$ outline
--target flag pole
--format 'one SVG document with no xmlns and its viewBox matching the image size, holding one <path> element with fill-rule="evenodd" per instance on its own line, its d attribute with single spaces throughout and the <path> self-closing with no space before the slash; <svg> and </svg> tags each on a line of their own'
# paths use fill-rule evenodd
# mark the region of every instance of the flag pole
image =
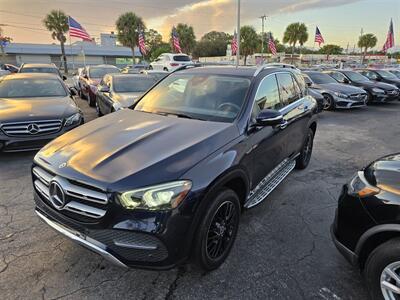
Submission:
<svg viewBox="0 0 400 300">
<path fill-rule="evenodd" d="M 240 66 L 239 65 L 240 55 L 240 0 L 237 0 L 237 40 L 236 38 L 237 42 L 236 61 L 236 67 Z"/>
<path fill-rule="evenodd" d="M 72 46 L 71 39 L 70 30 L 68 30 L 69 39 L 70 49 L 70 53 L 72 60 L 72 69 L 75 70 L 74 59 L 74 57 L 72 51 Z M 70 29 L 70 19 L 68 15 L 68 29 Z"/>
</svg>

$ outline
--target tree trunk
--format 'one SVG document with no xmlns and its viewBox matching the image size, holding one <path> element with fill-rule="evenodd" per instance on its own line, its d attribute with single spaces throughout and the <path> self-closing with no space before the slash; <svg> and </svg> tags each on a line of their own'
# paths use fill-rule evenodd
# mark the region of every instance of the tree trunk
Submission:
<svg viewBox="0 0 400 300">
<path fill-rule="evenodd" d="M 292 48 L 292 53 L 291 62 L 293 65 L 294 61 L 294 56 L 295 48 L 295 44 L 294 42 Z"/>
<path fill-rule="evenodd" d="M 364 62 L 362 63 L 365 63 L 365 59 L 367 54 L 367 47 L 365 47 L 362 61 Z"/>
<path fill-rule="evenodd" d="M 60 43 L 61 46 L 62 58 L 64 66 L 64 70 L 65 74 L 68 74 L 67 59 L 66 60 L 65 48 L 64 43 L 62 40 Z"/>
<path fill-rule="evenodd" d="M 0 43 L 1 55 L 1 61 L 4 65 L 5 63 L 5 53 L 4 48 L 2 43 Z"/>
<path fill-rule="evenodd" d="M 247 62 L 247 55 L 244 55 L 244 66 L 246 66 Z"/>
</svg>

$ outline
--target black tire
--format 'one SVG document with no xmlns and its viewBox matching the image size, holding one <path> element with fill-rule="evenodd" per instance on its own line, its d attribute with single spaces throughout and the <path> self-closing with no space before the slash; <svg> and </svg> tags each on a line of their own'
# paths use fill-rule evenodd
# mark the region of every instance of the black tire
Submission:
<svg viewBox="0 0 400 300">
<path fill-rule="evenodd" d="M 383 293 L 381 287 L 381 276 L 384 269 L 390 265 L 397 262 L 398 262 L 400 266 L 400 238 L 395 238 L 384 243 L 372 251 L 367 260 L 363 273 L 369 293 L 372 299 L 384 299 Z M 395 272 L 400 276 L 400 272 Z M 394 279 L 391 283 L 395 283 Z M 398 283 L 396 287 L 400 287 Z"/>
<path fill-rule="evenodd" d="M 367 91 L 367 95 L 366 104 L 369 105 L 373 102 L 373 94 L 372 96 L 371 92 Z"/>
<path fill-rule="evenodd" d="M 216 197 L 210 204 L 197 230 L 193 251 L 193 255 L 196 263 L 199 267 L 207 271 L 213 270 L 219 267 L 225 260 L 229 254 L 234 243 L 238 230 L 240 214 L 240 202 L 236 193 L 229 189 L 223 189 L 217 193 Z M 225 214 L 230 208 L 230 218 L 226 218 Z"/>
<path fill-rule="evenodd" d="M 96 103 L 96 96 L 94 95 L 92 96 L 89 92 L 88 102 L 90 107 L 95 107 Z"/>
<path fill-rule="evenodd" d="M 330 111 L 334 110 L 335 106 L 333 97 L 331 95 L 327 94 L 323 94 L 323 95 L 325 99 L 324 111 L 325 110 L 330 110 Z"/>
<path fill-rule="evenodd" d="M 296 164 L 295 168 L 298 169 L 305 169 L 308 165 L 310 161 L 312 153 L 314 136 L 314 132 L 310 127 L 307 134 L 307 135 L 301 150 L 300 154 L 297 158 L 296 160 Z"/>
<path fill-rule="evenodd" d="M 96 112 L 98 117 L 102 117 L 103 116 L 103 112 L 102 114 L 100 107 L 98 103 L 98 101 L 95 102 Z"/>
<path fill-rule="evenodd" d="M 79 97 L 84 100 L 86 99 L 86 97 L 83 92 L 81 86 L 78 92 Z"/>
</svg>

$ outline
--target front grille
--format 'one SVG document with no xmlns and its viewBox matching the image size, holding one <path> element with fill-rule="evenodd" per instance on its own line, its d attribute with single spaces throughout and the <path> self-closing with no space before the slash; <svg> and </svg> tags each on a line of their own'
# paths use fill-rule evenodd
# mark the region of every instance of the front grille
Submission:
<svg viewBox="0 0 400 300">
<path fill-rule="evenodd" d="M 398 96 L 399 94 L 398 90 L 387 90 L 386 93 L 387 95 L 394 96 Z"/>
<path fill-rule="evenodd" d="M 65 214 L 74 218 L 78 215 L 92 220 L 102 218 L 106 213 L 106 206 L 108 202 L 108 197 L 106 193 L 102 192 L 95 188 L 81 184 L 77 185 L 72 181 L 62 177 L 50 173 L 39 166 L 35 166 L 32 170 L 34 187 L 43 200 L 49 205 L 57 210 L 65 212 Z"/>
<path fill-rule="evenodd" d="M 62 124 L 62 120 L 36 120 L 38 121 L 33 121 L 13 122 L 3 123 L 0 125 L 0 129 L 8 136 L 19 137 L 28 137 L 44 135 L 52 134 L 57 132 L 61 130 Z"/>
<path fill-rule="evenodd" d="M 366 100 L 367 96 L 367 94 L 361 93 L 356 93 L 358 94 L 353 94 L 349 95 L 349 98 L 352 100 L 358 101 L 362 101 Z"/>
</svg>

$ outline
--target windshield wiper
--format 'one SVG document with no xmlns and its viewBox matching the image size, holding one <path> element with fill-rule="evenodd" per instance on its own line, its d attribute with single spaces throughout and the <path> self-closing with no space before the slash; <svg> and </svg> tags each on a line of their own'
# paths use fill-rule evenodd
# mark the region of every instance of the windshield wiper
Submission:
<svg viewBox="0 0 400 300">
<path fill-rule="evenodd" d="M 155 112 L 158 114 L 165 116 L 171 115 L 175 116 L 179 118 L 194 119 L 200 120 L 204 121 L 204 119 L 196 118 L 190 115 L 182 113 L 178 113 L 162 112 Z"/>
</svg>

